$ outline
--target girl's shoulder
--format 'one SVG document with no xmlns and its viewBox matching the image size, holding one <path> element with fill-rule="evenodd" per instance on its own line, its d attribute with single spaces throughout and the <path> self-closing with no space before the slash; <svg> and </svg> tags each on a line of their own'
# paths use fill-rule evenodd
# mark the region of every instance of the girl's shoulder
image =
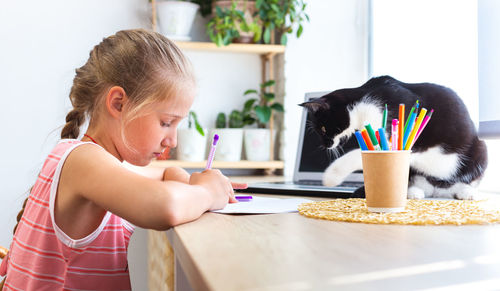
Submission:
<svg viewBox="0 0 500 291">
<path fill-rule="evenodd" d="M 80 146 L 89 144 L 100 147 L 100 146 L 94 143 L 90 142 L 85 142 L 80 140 L 74 139 L 61 139 L 56 145 L 53 149 L 51 153 L 54 154 L 62 154 L 71 152 L 75 148 Z"/>
<path fill-rule="evenodd" d="M 116 158 L 99 145 L 92 142 L 87 142 L 74 139 L 62 139 L 53 149 L 47 158 L 46 163 L 55 163 L 60 170 L 70 174 L 76 173 L 77 175 L 90 169 L 96 170 L 98 166 L 101 169 L 105 168 L 112 169 L 121 164 Z"/>
<path fill-rule="evenodd" d="M 99 145 L 93 142 L 89 142 L 73 139 L 62 139 L 53 149 L 52 153 L 58 156 L 67 163 L 76 162 L 77 165 L 81 165 L 85 167 L 89 165 L 102 164 L 111 164 L 115 165 L 120 163 L 116 158 Z"/>
</svg>

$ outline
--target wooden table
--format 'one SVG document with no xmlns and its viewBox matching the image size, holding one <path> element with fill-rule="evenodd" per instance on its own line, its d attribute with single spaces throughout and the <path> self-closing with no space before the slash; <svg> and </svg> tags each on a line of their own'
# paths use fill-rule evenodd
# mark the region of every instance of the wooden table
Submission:
<svg viewBox="0 0 500 291">
<path fill-rule="evenodd" d="M 261 215 L 230 215 L 207 213 L 196 221 L 175 227 L 166 233 L 177 259 L 175 265 L 177 283 L 176 290 L 472 290 L 500 290 L 500 225 L 444 226 L 378 225 L 336 222 L 308 218 L 296 213 Z"/>
<path fill-rule="evenodd" d="M 206 213 L 198 220 L 169 230 L 167 236 L 172 245 L 177 260 L 176 272 L 181 268 L 193 290 L 420 290 L 447 287 L 439 290 L 490 290 L 500 290 L 500 225 L 470 226 L 427 226 L 377 225 L 337 222 L 307 218 L 296 213 L 261 215 L 229 215 Z M 177 290 L 190 290 L 189 286 L 177 286 Z"/>
</svg>

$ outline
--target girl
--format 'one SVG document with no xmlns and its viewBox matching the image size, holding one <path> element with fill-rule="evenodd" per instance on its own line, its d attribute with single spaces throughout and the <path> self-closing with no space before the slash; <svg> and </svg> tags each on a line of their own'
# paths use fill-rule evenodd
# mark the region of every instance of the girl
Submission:
<svg viewBox="0 0 500 291">
<path fill-rule="evenodd" d="M 77 69 L 70 95 L 73 108 L 66 116 L 66 123 L 61 134 L 62 139 L 49 155 L 19 215 L 8 257 L 1 262 L 0 275 L 6 275 L 4 290 L 97 290 L 125 290 L 130 288 L 127 260 L 127 248 L 134 226 L 162 230 L 197 219 L 206 211 L 223 208 L 228 202 L 236 202 L 232 188 L 244 188 L 247 184 L 233 184 L 217 170 L 208 170 L 190 175 L 180 168 L 156 169 L 135 167 L 131 170 L 123 166 L 124 161 L 137 166 L 146 166 L 166 148 L 176 146 L 176 129 L 180 121 L 187 116 L 195 95 L 195 82 L 190 65 L 176 45 L 158 33 L 141 30 L 126 30 L 105 39 L 91 51 L 89 59 L 85 65 Z M 88 119 L 89 126 L 81 141 L 77 140 L 80 126 Z"/>
</svg>

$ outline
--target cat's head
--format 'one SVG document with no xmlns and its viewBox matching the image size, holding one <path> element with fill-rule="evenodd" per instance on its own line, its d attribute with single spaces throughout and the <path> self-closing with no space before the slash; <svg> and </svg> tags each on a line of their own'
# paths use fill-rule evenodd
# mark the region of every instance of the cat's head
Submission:
<svg viewBox="0 0 500 291">
<path fill-rule="evenodd" d="M 298 105 L 307 109 L 312 122 L 308 126 L 314 130 L 321 138 L 323 145 L 327 148 L 335 148 L 347 141 L 350 136 L 352 136 L 352 132 L 346 132 L 349 126 L 349 115 L 348 110 L 349 102 L 342 97 L 336 96 L 335 92 L 331 93 L 319 98 L 315 98 Z"/>
</svg>

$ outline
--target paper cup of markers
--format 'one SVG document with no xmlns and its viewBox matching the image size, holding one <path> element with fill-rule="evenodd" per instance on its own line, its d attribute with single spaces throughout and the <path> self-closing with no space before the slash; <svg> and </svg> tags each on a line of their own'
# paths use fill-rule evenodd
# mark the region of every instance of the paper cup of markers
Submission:
<svg viewBox="0 0 500 291">
<path fill-rule="evenodd" d="M 399 212 L 404 211 L 406 205 L 409 173 L 410 156 L 411 150 L 405 150 L 401 151 L 361 151 L 362 159 L 366 201 L 367 207 L 370 212 Z"/>
</svg>

